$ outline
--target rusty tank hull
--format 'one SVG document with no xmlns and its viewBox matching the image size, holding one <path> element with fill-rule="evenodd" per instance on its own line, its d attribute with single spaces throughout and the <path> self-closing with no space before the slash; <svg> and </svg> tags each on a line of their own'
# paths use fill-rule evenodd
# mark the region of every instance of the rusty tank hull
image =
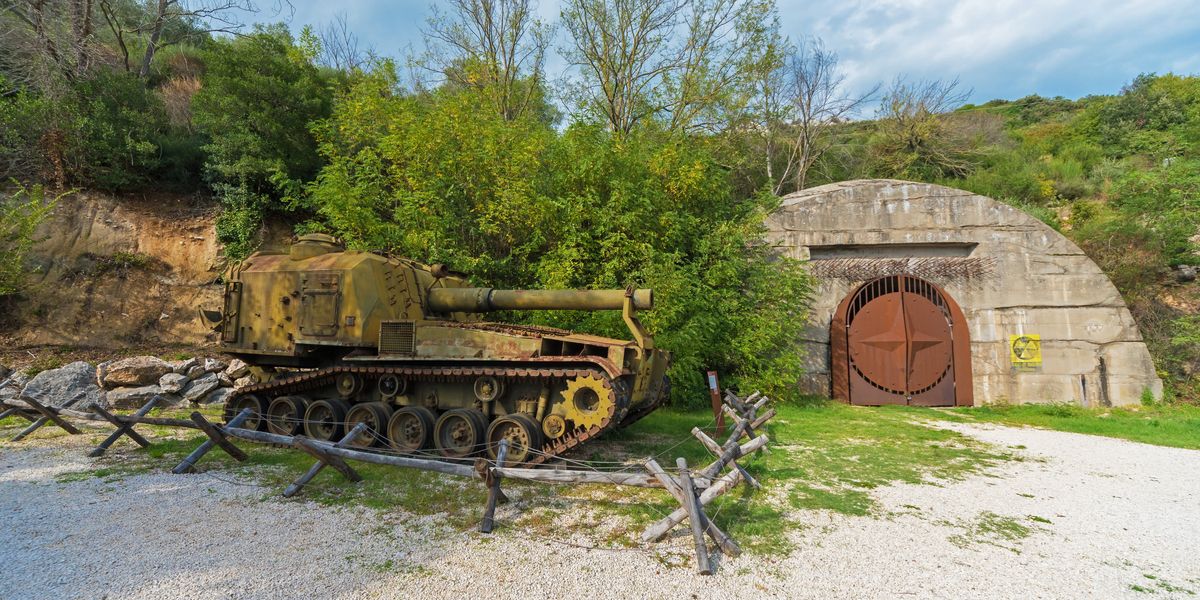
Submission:
<svg viewBox="0 0 1200 600">
<path fill-rule="evenodd" d="M 349 443 L 460 458 L 493 451 L 501 439 L 509 439 L 511 462 L 537 464 L 570 450 L 610 430 L 627 425 L 661 405 L 668 392 L 669 353 L 656 348 L 637 318 L 637 311 L 653 308 L 651 290 L 502 290 L 468 287 L 466 279 L 443 268 L 368 252 L 346 252 L 329 236 L 304 236 L 286 253 L 256 253 L 231 270 L 227 279 L 224 309 L 216 320 L 224 351 L 254 366 L 261 382 L 238 389 L 225 404 L 228 416 L 250 407 L 256 416 L 246 426 L 288 435 L 300 434 L 336 442 L 359 422 L 367 423 L 367 433 Z M 634 340 L 621 340 L 548 328 L 482 321 L 480 314 L 498 310 L 551 310 L 620 310 Z"/>
</svg>

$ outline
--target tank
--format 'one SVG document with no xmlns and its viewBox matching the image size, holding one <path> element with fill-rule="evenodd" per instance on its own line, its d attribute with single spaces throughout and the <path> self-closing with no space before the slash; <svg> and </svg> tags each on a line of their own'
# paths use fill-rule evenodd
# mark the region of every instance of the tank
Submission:
<svg viewBox="0 0 1200 600">
<path fill-rule="evenodd" d="M 536 464 L 575 448 L 605 432 L 632 423 L 660 405 L 668 394 L 670 353 L 657 349 L 637 318 L 638 311 L 653 308 L 652 290 L 504 290 L 469 286 L 465 277 L 444 267 L 375 253 L 347 251 L 330 235 L 304 235 L 285 252 L 257 252 L 232 268 L 226 278 L 223 311 L 207 316 L 220 334 L 221 351 L 249 363 L 262 382 L 238 388 L 225 404 L 227 419 L 248 407 L 254 414 L 244 427 L 338 442 L 357 423 L 366 423 L 368 432 L 347 443 L 411 453 L 436 453 L 455 460 L 486 452 L 493 456 L 500 439 L 509 439 L 511 463 Z M 622 340 L 542 327 L 485 321 L 485 312 L 532 310 L 620 311 L 633 339 Z"/>
</svg>

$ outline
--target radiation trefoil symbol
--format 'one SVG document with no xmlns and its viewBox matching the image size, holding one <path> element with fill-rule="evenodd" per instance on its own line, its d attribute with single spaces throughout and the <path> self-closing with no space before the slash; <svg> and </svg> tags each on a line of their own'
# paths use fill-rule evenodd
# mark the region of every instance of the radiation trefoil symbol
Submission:
<svg viewBox="0 0 1200 600">
<path fill-rule="evenodd" d="M 1010 343 L 1011 361 L 1014 366 L 1019 367 L 1036 367 L 1041 366 L 1042 361 L 1040 336 L 1035 334 L 1018 335 L 1010 336 Z"/>
</svg>

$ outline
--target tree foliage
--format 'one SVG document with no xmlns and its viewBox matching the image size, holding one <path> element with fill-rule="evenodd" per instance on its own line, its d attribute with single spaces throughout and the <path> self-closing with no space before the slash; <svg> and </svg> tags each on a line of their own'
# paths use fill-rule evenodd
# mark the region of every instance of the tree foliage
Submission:
<svg viewBox="0 0 1200 600">
<path fill-rule="evenodd" d="M 718 368 L 736 382 L 791 398 L 798 359 L 793 342 L 804 322 L 809 280 L 796 263 L 771 257 L 769 249 L 759 245 L 763 217 L 774 197 L 737 197 L 726 174 L 703 147 L 660 129 L 646 128 L 620 138 L 598 124 L 576 124 L 561 133 L 533 115 L 507 119 L 491 109 L 491 98 L 472 89 L 446 87 L 425 95 L 410 96 L 397 93 L 394 74 L 381 68 L 339 97 L 332 117 L 317 128 L 321 151 L 328 163 L 309 190 L 318 217 L 309 227 L 328 229 L 358 248 L 391 251 L 429 262 L 444 262 L 472 274 L 477 282 L 496 287 L 607 288 L 642 285 L 655 288 L 659 307 L 643 316 L 662 346 L 676 353 L 672 375 L 679 402 L 698 402 L 704 398 L 703 369 Z M 511 317 L 618 336 L 628 335 L 617 314 L 552 312 Z"/>
</svg>

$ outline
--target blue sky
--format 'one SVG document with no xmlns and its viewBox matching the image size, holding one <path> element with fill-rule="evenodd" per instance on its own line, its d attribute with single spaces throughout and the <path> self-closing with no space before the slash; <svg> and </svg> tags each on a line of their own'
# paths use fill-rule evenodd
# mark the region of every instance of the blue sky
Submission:
<svg viewBox="0 0 1200 600">
<path fill-rule="evenodd" d="M 994 98 L 1014 99 L 1033 93 L 1074 98 L 1090 94 L 1113 93 L 1141 72 L 1200 74 L 1200 0 L 777 0 L 784 33 L 794 39 L 816 35 L 839 54 L 849 90 L 863 90 L 903 73 L 912 79 L 958 77 L 964 87 L 973 90 L 970 100 L 977 103 Z M 421 29 L 434 4 L 426 0 L 364 0 L 316 1 L 294 0 L 295 12 L 289 24 L 296 32 L 305 24 L 321 25 L 342 12 L 362 41 L 384 55 L 402 56 L 408 48 L 421 49 Z M 557 21 L 559 3 L 553 0 L 542 0 L 538 9 L 544 20 Z M 561 58 L 548 61 L 552 76 L 566 67 Z"/>
</svg>

